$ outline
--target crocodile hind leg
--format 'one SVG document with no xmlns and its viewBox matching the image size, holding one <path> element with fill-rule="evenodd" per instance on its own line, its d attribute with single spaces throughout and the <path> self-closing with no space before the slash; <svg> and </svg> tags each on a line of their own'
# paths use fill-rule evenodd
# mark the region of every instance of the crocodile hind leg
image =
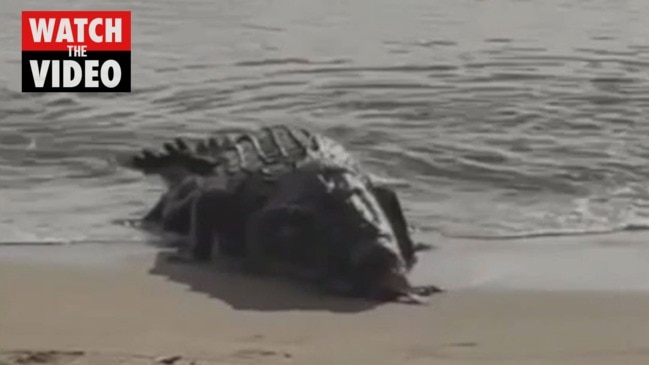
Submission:
<svg viewBox="0 0 649 365">
<path fill-rule="evenodd" d="M 192 177 L 189 177 L 175 185 L 167 192 L 161 196 L 156 204 L 142 219 L 143 228 L 158 228 L 168 232 L 184 235 L 189 234 L 190 221 L 193 198 L 200 189 L 198 180 Z"/>
<path fill-rule="evenodd" d="M 193 207 L 193 203 L 199 191 L 193 191 L 186 194 L 169 199 L 165 199 L 167 203 L 163 210 L 161 221 L 162 228 L 166 231 L 176 233 L 182 235 L 186 235 L 190 232 L 191 222 L 191 216 Z"/>
<path fill-rule="evenodd" d="M 142 218 L 142 222 L 149 225 L 153 224 L 157 224 L 161 222 L 163 214 L 163 208 L 165 204 L 165 198 L 163 195 L 158 201 L 155 206 L 148 211 L 146 215 Z"/>
<path fill-rule="evenodd" d="M 188 247 L 172 258 L 177 261 L 209 261 L 212 256 L 214 244 L 218 240 L 219 253 L 235 256 L 241 252 L 243 248 L 240 244 L 240 240 L 236 240 L 233 236 L 237 225 L 236 219 L 237 215 L 234 208 L 236 203 L 232 194 L 221 189 L 204 189 L 196 192 L 189 203 L 189 228 L 188 232 L 189 240 Z"/>
<path fill-rule="evenodd" d="M 408 225 L 401 206 L 398 196 L 394 190 L 386 186 L 374 186 L 373 191 L 381 207 L 384 211 L 391 224 L 397 239 L 400 250 L 409 267 L 411 267 L 415 264 L 416 260 L 415 254 L 418 250 L 411 238 L 408 229 Z"/>
</svg>

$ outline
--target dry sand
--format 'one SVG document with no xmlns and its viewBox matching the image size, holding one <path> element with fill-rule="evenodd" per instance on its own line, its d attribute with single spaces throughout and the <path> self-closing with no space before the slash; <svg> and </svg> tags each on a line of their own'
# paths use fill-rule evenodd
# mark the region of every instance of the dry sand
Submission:
<svg viewBox="0 0 649 365">
<path fill-rule="evenodd" d="M 92 248 L 0 248 L 0 364 L 146 364 L 154 362 L 187 364 L 466 364 L 649 364 L 649 295 L 614 292 L 568 292 L 461 289 L 435 295 L 426 306 L 391 304 L 377 306 L 367 302 L 338 299 L 311 292 L 293 283 L 250 278 L 209 265 L 195 266 L 168 263 L 152 248 L 125 249 L 117 247 L 99 249 L 85 256 L 78 252 Z"/>
</svg>

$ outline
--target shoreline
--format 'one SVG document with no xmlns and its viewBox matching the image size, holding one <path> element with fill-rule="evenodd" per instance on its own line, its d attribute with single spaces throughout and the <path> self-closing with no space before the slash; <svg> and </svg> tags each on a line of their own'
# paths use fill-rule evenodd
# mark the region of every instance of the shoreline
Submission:
<svg viewBox="0 0 649 365">
<path fill-rule="evenodd" d="M 181 356 L 181 361 L 210 364 L 398 364 L 646 364 L 649 360 L 649 293 L 636 292 L 499 289 L 479 286 L 460 288 L 432 296 L 428 305 L 419 306 L 391 303 L 378 305 L 364 301 L 337 298 L 318 293 L 285 280 L 252 278 L 214 265 L 194 266 L 165 263 L 160 250 L 150 247 L 117 245 L 112 247 L 0 249 L 0 364 L 15 361 L 15 350 L 83 351 L 83 354 L 41 354 L 40 363 L 150 363 L 158 357 Z"/>
</svg>

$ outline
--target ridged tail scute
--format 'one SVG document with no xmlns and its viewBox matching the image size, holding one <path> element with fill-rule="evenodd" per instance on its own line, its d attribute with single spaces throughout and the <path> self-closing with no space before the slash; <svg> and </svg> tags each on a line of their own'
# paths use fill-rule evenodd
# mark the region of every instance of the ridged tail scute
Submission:
<svg viewBox="0 0 649 365">
<path fill-rule="evenodd" d="M 148 175 L 157 174 L 168 180 L 192 174 L 205 176 L 215 174 L 238 175 L 242 173 L 272 171 L 279 171 L 292 164 L 296 164 L 307 159 L 308 154 L 318 152 L 321 146 L 318 138 L 308 131 L 301 128 L 295 128 L 280 124 L 272 126 L 264 127 L 256 131 L 222 131 L 217 134 L 195 142 L 187 142 L 183 139 L 177 138 L 172 142 L 167 142 L 162 145 L 161 151 L 143 150 L 137 155 L 131 158 L 126 164 L 130 167 Z"/>
<path fill-rule="evenodd" d="M 219 155 L 223 164 L 223 171 L 228 174 L 237 174 L 244 172 L 280 171 L 285 167 L 306 159 L 310 153 L 317 151 L 317 142 L 311 133 L 305 130 L 289 127 L 282 125 L 264 127 L 257 131 L 243 133 L 236 135 L 229 135 L 223 138 L 221 142 L 222 146 Z"/>
<path fill-rule="evenodd" d="M 130 164 L 131 167 L 146 174 L 161 174 L 172 169 L 182 169 L 190 173 L 205 175 L 213 171 L 218 164 L 218 160 L 209 156 L 210 146 L 216 146 L 216 141 L 207 143 L 203 142 L 198 144 L 195 150 L 191 150 L 187 144 L 183 139 L 176 138 L 173 143 L 169 142 L 163 144 L 163 151 L 159 153 L 155 153 L 149 149 L 145 149 L 131 159 Z"/>
</svg>

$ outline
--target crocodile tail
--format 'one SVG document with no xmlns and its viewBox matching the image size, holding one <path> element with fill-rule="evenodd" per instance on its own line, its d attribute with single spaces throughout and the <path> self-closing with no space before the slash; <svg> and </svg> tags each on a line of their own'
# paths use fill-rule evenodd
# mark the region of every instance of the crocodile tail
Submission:
<svg viewBox="0 0 649 365">
<path fill-rule="evenodd" d="M 184 140 L 180 138 L 176 138 L 173 142 L 165 142 L 161 151 L 157 153 L 149 149 L 144 149 L 130 159 L 128 166 L 147 175 L 154 174 L 164 175 L 173 171 L 176 173 L 183 171 L 187 174 L 194 174 L 205 175 L 211 173 L 218 164 L 218 160 L 214 157 L 210 155 L 203 145 L 199 143 L 193 151 Z M 204 149 L 199 152 L 199 148 Z"/>
<path fill-rule="evenodd" d="M 211 175 L 217 166 L 224 164 L 234 169 L 243 169 L 275 164 L 285 160 L 298 160 L 306 154 L 307 150 L 316 148 L 312 135 L 306 130 L 293 128 L 283 125 L 262 128 L 258 131 L 222 131 L 215 135 L 190 143 L 180 138 L 164 143 L 160 151 L 156 152 L 149 149 L 143 149 L 137 155 L 133 156 L 126 162 L 127 166 L 148 175 L 155 174 L 164 176 L 171 174 L 185 176 L 189 174 L 202 175 Z"/>
</svg>

